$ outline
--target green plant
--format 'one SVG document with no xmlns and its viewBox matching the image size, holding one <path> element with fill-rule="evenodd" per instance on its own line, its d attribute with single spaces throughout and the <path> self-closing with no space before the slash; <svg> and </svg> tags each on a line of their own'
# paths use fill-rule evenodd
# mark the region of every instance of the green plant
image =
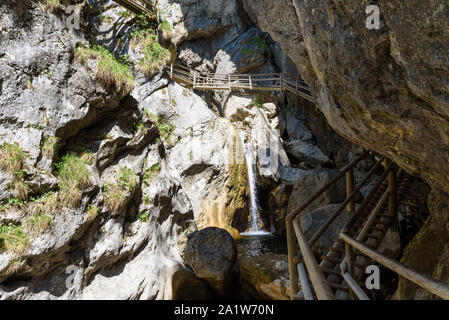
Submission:
<svg viewBox="0 0 449 320">
<path fill-rule="evenodd" d="M 145 196 L 142 198 L 144 205 L 150 205 L 151 203 L 151 198 L 149 196 Z"/>
<path fill-rule="evenodd" d="M 148 212 L 144 212 L 140 214 L 139 215 L 139 220 L 142 222 L 147 222 L 149 218 L 149 214 Z"/>
<path fill-rule="evenodd" d="M 144 172 L 143 177 L 143 182 L 149 185 L 156 175 L 160 172 L 161 168 L 161 166 L 159 162 L 154 164 Z"/>
<path fill-rule="evenodd" d="M 127 167 L 121 167 L 119 171 L 119 184 L 121 187 L 131 189 L 135 187 L 137 180 L 137 176 L 132 170 Z"/>
<path fill-rule="evenodd" d="M 138 123 L 133 123 L 130 130 L 131 133 L 142 132 L 145 134 L 147 132 L 148 128 L 145 124 L 145 123 L 140 122 Z"/>
<path fill-rule="evenodd" d="M 176 100 L 173 98 L 171 100 L 171 104 L 174 106 L 178 105 L 177 104 Z"/>
<path fill-rule="evenodd" d="M 88 221 L 92 221 L 98 214 L 100 210 L 100 208 L 95 204 L 89 204 L 86 209 L 87 216 Z"/>
<path fill-rule="evenodd" d="M 160 22 L 160 28 L 162 31 L 162 35 L 164 39 L 169 39 L 172 37 L 173 33 L 170 25 L 168 21 L 164 19 Z"/>
<path fill-rule="evenodd" d="M 96 45 L 91 48 L 80 47 L 76 48 L 75 54 L 79 62 L 86 66 L 89 59 L 95 59 L 97 62 L 96 76 L 100 82 L 108 88 L 114 89 L 123 94 L 131 92 L 134 87 L 134 78 L 129 68 L 125 65 L 119 62 L 114 55 L 112 55 L 106 48 Z"/>
<path fill-rule="evenodd" d="M 60 6 L 60 0 L 42 0 L 43 6 L 46 9 L 53 12 L 57 10 Z"/>
<path fill-rule="evenodd" d="M 24 160 L 26 159 L 26 153 L 21 149 L 17 143 L 12 144 L 5 142 L 0 146 L 0 168 L 12 174 L 19 171 L 23 168 L 24 164 Z"/>
<path fill-rule="evenodd" d="M 164 140 L 169 141 L 173 132 L 175 129 L 174 125 L 168 122 L 168 120 L 162 116 L 158 116 L 153 114 L 150 114 L 150 118 L 156 123 L 156 128 L 157 126 L 160 135 Z"/>
<path fill-rule="evenodd" d="M 135 45 L 141 47 L 141 51 L 142 57 L 139 61 L 137 67 L 148 76 L 152 76 L 156 71 L 167 64 L 170 60 L 170 51 L 162 46 L 156 41 L 156 37 L 153 35 L 148 35 L 144 36 L 141 36 L 135 39 Z"/>
<path fill-rule="evenodd" d="M 192 96 L 191 95 L 191 94 L 189 90 L 184 88 L 182 94 L 186 97 Z"/>
<path fill-rule="evenodd" d="M 115 212 L 119 210 L 124 204 L 126 199 L 126 193 L 135 187 L 137 180 L 137 175 L 130 169 L 126 167 L 121 167 L 119 170 L 118 183 L 108 183 L 103 186 L 103 191 L 105 202 L 106 207 L 111 211 Z"/>
<path fill-rule="evenodd" d="M 70 207 L 78 205 L 81 199 L 82 193 L 82 189 L 86 188 L 90 185 L 89 172 L 85 161 L 78 156 L 73 154 L 68 154 L 63 157 L 60 163 L 56 164 L 58 180 L 60 189 L 59 195 L 59 199 L 62 205 Z"/>
<path fill-rule="evenodd" d="M 41 150 L 44 157 L 51 158 L 53 157 L 57 150 L 59 145 L 60 138 L 54 136 L 50 136 L 50 137 L 45 138 L 41 147 Z"/>
<path fill-rule="evenodd" d="M 42 234 L 44 232 L 49 228 L 51 224 L 52 218 L 50 215 L 43 213 L 39 213 L 31 216 L 27 218 L 24 224 L 24 228 L 27 232 L 33 236 L 37 236 Z"/>
<path fill-rule="evenodd" d="M 21 227 L 16 225 L 4 225 L 0 227 L 0 249 L 5 252 L 10 253 L 17 255 L 21 255 L 26 252 L 30 244 L 29 239 L 26 233 L 24 233 Z"/>
<path fill-rule="evenodd" d="M 259 98 L 261 97 L 254 97 L 252 101 L 253 106 L 260 108 L 263 106 L 263 101 Z"/>
</svg>

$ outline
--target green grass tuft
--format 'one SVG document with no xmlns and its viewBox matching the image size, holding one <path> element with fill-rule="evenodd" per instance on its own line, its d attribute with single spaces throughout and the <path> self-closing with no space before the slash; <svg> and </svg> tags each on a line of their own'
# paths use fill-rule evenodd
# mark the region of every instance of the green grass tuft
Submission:
<svg viewBox="0 0 449 320">
<path fill-rule="evenodd" d="M 97 61 L 97 65 L 96 76 L 103 85 L 110 89 L 114 89 L 123 94 L 127 94 L 133 90 L 134 86 L 134 78 L 128 66 L 121 63 L 104 47 L 96 45 L 91 48 L 80 47 L 76 48 L 75 54 L 79 62 L 86 66 L 89 59 L 93 59 Z"/>
<path fill-rule="evenodd" d="M 63 206 L 74 207 L 80 203 L 82 195 L 82 189 L 86 188 L 90 185 L 89 172 L 85 160 L 73 154 L 70 154 L 63 157 L 60 163 L 56 164 L 57 170 L 57 174 L 60 188 L 59 199 Z"/>
<path fill-rule="evenodd" d="M 143 56 L 138 63 L 138 68 L 148 76 L 152 76 L 157 71 L 164 66 L 170 61 L 171 55 L 169 50 L 163 47 L 156 41 L 156 37 L 153 35 L 142 35 L 134 39 L 135 45 L 141 48 L 141 52 Z"/>
<path fill-rule="evenodd" d="M 24 166 L 24 161 L 26 158 L 26 153 L 21 149 L 17 143 L 12 144 L 5 142 L 0 146 L 0 168 L 12 174 L 21 170 Z"/>
<path fill-rule="evenodd" d="M 27 234 L 23 232 L 22 228 L 20 226 L 10 225 L 4 225 L 0 227 L 0 250 L 4 252 L 13 254 L 18 255 L 23 255 L 27 250 L 30 244 Z"/>
</svg>

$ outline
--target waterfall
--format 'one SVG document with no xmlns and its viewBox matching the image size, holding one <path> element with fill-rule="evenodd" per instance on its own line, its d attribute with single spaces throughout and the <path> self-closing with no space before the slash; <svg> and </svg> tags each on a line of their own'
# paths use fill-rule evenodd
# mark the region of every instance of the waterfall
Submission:
<svg viewBox="0 0 449 320">
<path fill-rule="evenodd" d="M 245 160 L 247 168 L 248 181 L 250 190 L 250 228 L 249 232 L 244 233 L 244 235 L 265 234 L 269 232 L 261 231 L 259 227 L 259 215 L 257 195 L 257 188 L 255 170 L 255 161 L 253 161 L 253 156 L 249 146 L 245 142 L 245 136 L 244 132 L 240 132 L 240 136 L 244 150 Z"/>
</svg>

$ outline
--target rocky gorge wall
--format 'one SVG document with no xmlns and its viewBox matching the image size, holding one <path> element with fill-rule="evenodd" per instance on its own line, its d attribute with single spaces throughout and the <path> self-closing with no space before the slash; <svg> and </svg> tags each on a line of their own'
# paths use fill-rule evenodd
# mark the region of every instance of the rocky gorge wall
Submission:
<svg viewBox="0 0 449 320">
<path fill-rule="evenodd" d="M 284 216 L 335 175 L 337 170 L 362 149 L 339 136 L 392 158 L 397 164 L 434 185 L 431 216 L 405 253 L 404 260 L 418 267 L 430 234 L 444 240 L 448 232 L 440 223 L 445 220 L 446 182 L 435 174 L 444 173 L 445 123 L 444 117 L 445 67 L 442 9 L 434 1 L 427 10 L 410 9 L 381 3 L 383 22 L 381 31 L 364 30 L 364 2 L 236 0 L 161 0 L 157 2 L 161 24 L 150 27 L 110 1 L 78 1 L 81 11 L 81 29 L 66 28 L 65 2 L 53 8 L 45 5 L 46 1 L 6 1 L 0 5 L 0 229 L 3 248 L 0 258 L 0 299 L 64 298 L 159 299 L 208 297 L 208 287 L 187 266 L 184 248 L 192 232 L 209 226 L 224 228 L 234 235 L 249 229 L 248 189 L 243 143 L 251 148 L 256 164 L 262 227 L 280 235 L 285 231 Z M 286 93 L 257 95 L 240 92 L 195 92 L 169 80 L 160 69 L 169 62 L 179 63 L 198 71 L 217 73 L 247 72 L 256 73 L 285 72 L 300 74 L 310 86 L 318 104 L 313 105 Z M 401 33 L 403 23 L 412 24 L 405 12 L 411 16 L 426 15 L 433 6 L 438 27 L 418 40 L 417 54 L 411 54 L 412 39 Z M 301 224 L 312 231 L 329 211 L 344 199 L 344 184 L 322 196 Z M 148 35 L 138 32 L 142 27 L 159 29 L 152 43 L 158 42 L 168 49 L 158 49 L 163 61 L 153 68 L 144 68 L 146 47 L 137 40 Z M 447 240 L 435 243 L 434 260 L 422 271 L 443 279 L 446 266 Z M 120 82 L 104 81 L 100 72 L 103 59 L 120 69 Z M 402 281 L 396 297 L 415 297 L 416 288 Z M 267 285 L 263 298 L 275 282 L 286 283 L 283 257 L 278 263 L 283 276 Z M 111 54 L 93 53 L 84 49 L 100 44 Z M 368 159 L 356 172 L 357 182 L 372 163 Z M 285 288 L 277 288 L 272 297 L 286 297 Z M 428 73 L 422 63 L 434 65 L 438 72 Z M 331 244 L 335 232 L 323 237 Z M 68 274 L 73 274 L 72 283 L 67 285 Z M 11 166 L 10 155 L 19 165 Z M 433 44 L 427 53 L 427 40 Z M 85 174 L 73 177 L 73 171 Z M 370 189 L 360 191 L 363 197 Z M 247 138 L 242 143 L 240 132 Z"/>
<path fill-rule="evenodd" d="M 448 266 L 444 257 L 447 253 L 447 241 L 429 241 L 424 235 L 446 240 L 448 231 L 438 227 L 447 221 L 448 213 L 444 208 L 445 196 L 436 196 L 449 193 L 448 173 L 448 102 L 449 60 L 448 7 L 446 1 L 376 1 L 380 11 L 380 29 L 370 30 L 364 25 L 368 16 L 365 11 L 371 1 L 336 1 L 300 0 L 264 1 L 242 0 L 244 6 L 252 20 L 263 32 L 268 32 L 295 64 L 310 87 L 317 101 L 316 105 L 333 128 L 345 138 L 388 157 L 410 173 L 419 175 L 433 187 L 434 196 L 429 198 L 431 216 L 417 238 L 413 240 L 403 262 L 413 264 L 417 269 L 447 281 L 440 271 Z M 433 267 L 425 267 L 413 262 L 418 257 L 432 256 Z M 421 251 L 426 244 L 433 247 L 432 253 Z M 404 296 L 413 296 L 413 290 Z"/>
<path fill-rule="evenodd" d="M 205 286 L 184 264 L 184 249 L 188 233 L 210 226 L 222 227 L 235 235 L 249 228 L 248 191 L 243 146 L 239 132 L 244 131 L 257 163 L 258 180 L 264 192 L 268 193 L 279 184 L 293 185 L 298 178 L 320 163 L 331 161 L 319 148 L 311 132 L 297 117 L 293 109 L 286 111 L 287 97 L 280 95 L 261 96 L 255 103 L 253 96 L 242 93 L 219 92 L 210 94 L 196 93 L 172 82 L 159 70 L 163 64 L 152 70 L 142 67 L 145 50 L 139 43 L 139 28 L 147 26 L 110 1 L 78 1 L 81 14 L 81 29 L 67 28 L 64 3 L 51 6 L 45 1 L 7 1 L 1 4 L 0 72 L 1 154 L 0 187 L 0 234 L 2 250 L 0 257 L 0 299 L 84 299 L 99 298 L 122 299 L 168 299 L 196 293 L 192 288 Z M 273 72 L 292 64 L 272 40 L 248 22 L 239 1 L 210 1 L 206 3 L 159 1 L 160 18 L 170 26 L 159 32 L 158 39 L 172 52 L 158 51 L 172 59 L 177 55 L 183 64 L 202 70 L 221 72 Z M 302 143 L 301 148 L 290 148 L 297 158 L 291 162 L 282 142 L 282 134 Z M 282 232 L 282 223 L 276 225 L 269 210 L 265 208 L 263 225 Z M 267 158 L 266 149 L 272 146 L 273 153 Z M 303 160 L 305 170 L 296 166 Z M 285 211 L 277 218 L 282 222 Z"/>
</svg>

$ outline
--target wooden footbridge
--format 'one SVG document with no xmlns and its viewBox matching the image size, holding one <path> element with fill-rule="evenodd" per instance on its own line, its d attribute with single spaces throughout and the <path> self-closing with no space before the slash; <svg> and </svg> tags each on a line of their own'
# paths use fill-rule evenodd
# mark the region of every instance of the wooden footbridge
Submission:
<svg viewBox="0 0 449 320">
<path fill-rule="evenodd" d="M 145 14 L 152 18 L 155 18 L 157 13 L 155 6 L 153 5 L 151 1 L 147 0 L 112 0 L 121 6 L 132 12 L 136 14 Z"/>
<path fill-rule="evenodd" d="M 306 201 L 286 217 L 291 300 L 312 300 L 316 298 L 322 300 L 369 299 L 366 289 L 361 284 L 366 266 L 373 263 L 382 265 L 443 299 L 449 299 L 449 285 L 430 277 L 385 256 L 377 251 L 390 225 L 397 220 L 397 206 L 407 195 L 407 186 L 410 176 L 400 169 L 387 159 L 381 159 L 370 170 L 358 186 L 354 187 L 354 167 L 369 155 L 368 150 L 348 165 L 330 182 L 318 190 Z M 201 73 L 179 65 L 172 65 L 164 69 L 171 79 L 195 90 L 210 90 L 285 91 L 315 102 L 307 84 L 301 79 L 285 73 L 257 74 L 229 74 Z M 347 197 L 335 213 L 331 215 L 311 239 L 307 240 L 301 228 L 299 220 L 309 205 L 344 176 L 346 177 L 346 187 Z M 348 210 L 353 215 L 333 245 L 318 263 L 311 248 L 341 214 L 347 214 Z M 118 4 L 137 14 L 144 13 L 153 18 L 157 14 L 154 5 L 148 0 L 113 0 Z M 356 210 L 354 198 L 362 187 L 382 165 L 385 160 L 385 171 Z"/>
<path fill-rule="evenodd" d="M 183 66 L 177 65 L 172 65 L 165 69 L 171 79 L 188 87 L 197 90 L 217 90 L 221 91 L 226 90 L 265 91 L 285 91 L 302 97 L 312 102 L 315 102 L 308 86 L 302 79 L 287 73 L 251 74 L 229 74 L 207 73 L 201 73 Z"/>
</svg>

